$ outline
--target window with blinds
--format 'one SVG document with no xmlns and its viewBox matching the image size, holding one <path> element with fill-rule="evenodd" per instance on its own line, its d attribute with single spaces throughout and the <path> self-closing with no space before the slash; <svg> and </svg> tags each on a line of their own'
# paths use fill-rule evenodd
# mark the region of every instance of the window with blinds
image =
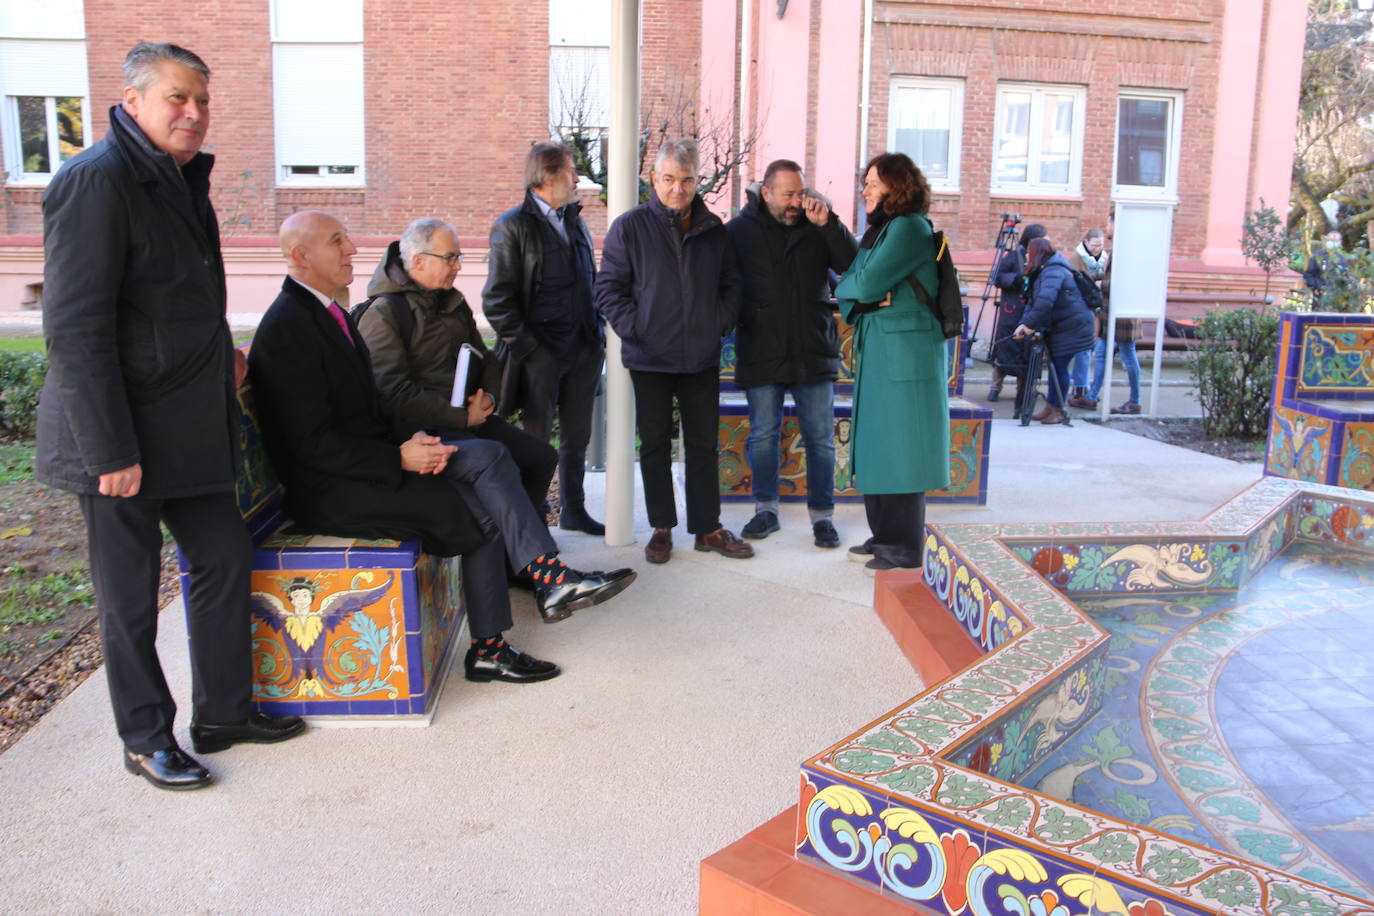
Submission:
<svg viewBox="0 0 1374 916">
<path fill-rule="evenodd" d="M 362 0 L 272 0 L 274 138 L 279 186 L 359 186 L 364 184 L 364 116 Z"/>
</svg>

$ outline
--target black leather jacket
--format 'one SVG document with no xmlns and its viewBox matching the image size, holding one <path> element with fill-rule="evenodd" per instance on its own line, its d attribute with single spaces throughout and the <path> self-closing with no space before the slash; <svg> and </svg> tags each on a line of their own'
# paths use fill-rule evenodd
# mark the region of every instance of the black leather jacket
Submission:
<svg viewBox="0 0 1374 916">
<path fill-rule="evenodd" d="M 533 198 L 533 192 L 528 190 L 522 204 L 503 213 L 494 222 L 490 232 L 488 274 L 482 293 L 482 310 L 498 336 L 496 352 L 503 360 L 508 354 L 523 362 L 542 344 L 529 323 L 528 308 L 537 298 L 543 274 L 543 243 L 538 221 L 544 218 Z M 594 251 L 591 234 L 580 216 L 580 203 L 569 204 L 564 219 L 568 233 L 580 233 L 589 251 Z M 597 319 L 598 339 L 604 341 L 604 333 Z"/>
</svg>

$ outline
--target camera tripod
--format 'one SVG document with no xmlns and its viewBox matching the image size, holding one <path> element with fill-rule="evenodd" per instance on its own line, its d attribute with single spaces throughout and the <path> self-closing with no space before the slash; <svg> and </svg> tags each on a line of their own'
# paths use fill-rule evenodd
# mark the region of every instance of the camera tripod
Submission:
<svg viewBox="0 0 1374 916">
<path fill-rule="evenodd" d="M 993 261 L 986 279 L 977 321 L 973 323 L 972 332 L 968 341 L 968 352 L 972 354 L 974 344 L 978 341 L 977 332 L 989 301 L 997 290 L 996 277 L 1004 256 L 1013 249 L 1017 240 L 1017 226 L 1021 221 L 1019 214 L 1003 212 L 995 245 L 995 249 Z M 993 344 L 989 345 L 984 361 L 991 364 L 992 360 Z"/>
</svg>

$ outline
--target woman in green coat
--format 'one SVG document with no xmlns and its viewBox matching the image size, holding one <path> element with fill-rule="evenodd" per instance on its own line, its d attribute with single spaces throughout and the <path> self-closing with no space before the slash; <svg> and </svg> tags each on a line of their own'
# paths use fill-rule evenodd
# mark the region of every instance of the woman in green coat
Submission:
<svg viewBox="0 0 1374 916">
<path fill-rule="evenodd" d="M 865 562 L 869 571 L 920 566 L 925 490 L 945 488 L 949 482 L 949 435 L 946 344 L 938 321 L 916 296 L 908 277 L 912 276 L 933 295 L 938 285 L 931 225 L 925 215 L 932 195 L 924 176 L 907 155 L 887 152 L 874 158 L 866 168 L 863 192 L 869 223 L 857 256 L 835 291 L 844 318 L 854 326 L 855 387 L 853 413 L 852 468 L 855 488 L 863 494 L 872 537 L 849 551 L 851 559 Z"/>
</svg>

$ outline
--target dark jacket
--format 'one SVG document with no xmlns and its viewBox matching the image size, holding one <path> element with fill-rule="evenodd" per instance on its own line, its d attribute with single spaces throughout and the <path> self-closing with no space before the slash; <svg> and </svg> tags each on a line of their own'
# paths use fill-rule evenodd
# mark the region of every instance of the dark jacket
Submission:
<svg viewBox="0 0 1374 916">
<path fill-rule="evenodd" d="M 401 261 L 398 242 L 392 241 L 377 268 L 367 290 L 369 297 L 381 296 L 367 308 L 357 323 L 370 354 L 371 365 L 377 388 L 390 407 L 402 420 L 436 433 L 467 429 L 466 409 L 450 406 L 458 349 L 467 342 L 484 358 L 481 388 L 495 399 L 500 395 L 500 366 L 481 338 L 474 317 L 462 293 L 456 289 L 424 290 L 411 279 Z M 400 297 L 411 313 L 411 340 L 401 341 L 395 297 Z"/>
<path fill-rule="evenodd" d="M 54 177 L 43 197 L 45 247 L 44 330 L 50 367 L 39 404 L 35 477 L 44 483 L 83 494 L 97 493 L 99 475 L 141 464 L 141 495 L 159 499 L 228 491 L 234 486 L 236 450 L 232 341 L 225 318 L 226 298 L 217 222 L 208 194 L 213 157 L 202 152 L 179 170 L 170 156 L 156 149 L 120 106 L 110 113 L 110 131 L 103 140 L 70 160 Z"/>
<path fill-rule="evenodd" d="M 1028 286 L 1024 272 L 1026 249 L 1018 245 L 1004 254 L 996 269 L 993 280 L 1001 292 L 998 302 L 991 348 L 992 361 L 999 372 L 1019 376 L 1023 375 L 1027 368 L 1028 342 L 1013 336 L 1022 319 L 1027 301 Z"/>
<path fill-rule="evenodd" d="M 304 531 L 350 537 L 381 537 L 419 540 L 426 552 L 447 557 L 474 549 L 483 537 L 458 488 L 446 478 L 403 471 L 398 445 L 419 427 L 390 416 L 378 396 L 365 343 L 349 317 L 355 343 L 351 345 L 334 319 L 309 290 L 289 278 L 258 326 L 249 355 L 250 376 L 267 452 L 285 488 L 285 510 Z"/>
<path fill-rule="evenodd" d="M 508 352 L 520 361 L 526 360 L 539 346 L 562 351 L 568 342 L 581 342 L 598 347 L 604 344 L 604 331 L 588 291 L 584 309 L 579 307 L 575 298 L 562 309 L 545 309 L 538 307 L 547 298 L 540 295 L 545 265 L 544 236 L 540 225 L 548 223 L 533 197 L 533 191 L 527 191 L 523 203 L 497 217 L 490 232 L 488 274 L 482 293 L 483 313 L 499 335 L 496 351 L 504 358 Z M 564 224 L 575 252 L 591 261 L 594 248 L 591 235 L 580 215 L 580 202 L 565 208 Z M 590 277 L 595 275 L 594 262 L 590 265 Z"/>
<path fill-rule="evenodd" d="M 1071 355 L 1093 348 L 1095 319 L 1083 300 L 1072 275 L 1072 268 L 1062 254 L 1055 252 L 1031 276 L 1030 300 L 1022 318 L 1022 324 L 1045 335 L 1048 351 L 1053 356 Z"/>
<path fill-rule="evenodd" d="M 684 234 L 677 214 L 663 206 L 654 194 L 648 202 L 635 207 L 618 217 L 609 229 L 595 289 L 597 306 L 623 341 L 622 361 L 629 370 L 695 374 L 719 363 L 721 338 L 735 328 L 740 306 L 740 285 L 733 247 L 720 219 L 711 213 L 698 195 L 691 204 L 691 227 Z"/>
<path fill-rule="evenodd" d="M 735 383 L 740 388 L 771 384 L 805 384 L 837 379 L 839 366 L 839 342 L 829 292 L 829 270 L 840 274 L 849 267 L 859 247 L 853 237 L 833 212 L 825 227 L 818 227 L 803 216 L 793 227 L 782 224 L 772 216 L 754 188 L 750 187 L 746 206 L 726 226 L 737 255 L 742 291 L 742 305 L 737 329 Z"/>
</svg>

